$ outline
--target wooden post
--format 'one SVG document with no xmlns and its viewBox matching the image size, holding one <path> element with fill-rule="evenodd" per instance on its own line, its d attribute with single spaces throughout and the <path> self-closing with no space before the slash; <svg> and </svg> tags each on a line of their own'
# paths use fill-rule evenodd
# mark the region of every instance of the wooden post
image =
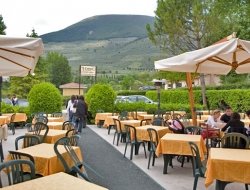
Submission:
<svg viewBox="0 0 250 190">
<path fill-rule="evenodd" d="M 192 82 L 191 73 L 186 73 L 186 77 L 187 85 L 188 89 L 189 97 L 190 108 L 192 116 L 192 121 L 194 126 L 197 126 L 196 109 L 195 111 L 194 100 L 194 96 L 192 86 Z"/>
</svg>

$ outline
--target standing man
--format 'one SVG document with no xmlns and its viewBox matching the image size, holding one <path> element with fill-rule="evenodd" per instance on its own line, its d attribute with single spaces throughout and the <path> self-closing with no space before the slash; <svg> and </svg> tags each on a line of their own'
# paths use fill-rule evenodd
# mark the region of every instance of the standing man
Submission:
<svg viewBox="0 0 250 190">
<path fill-rule="evenodd" d="M 86 105 L 84 101 L 84 97 L 81 95 L 80 97 L 79 95 L 78 101 L 76 107 L 75 120 L 76 118 L 76 126 L 77 132 L 81 133 L 82 131 L 82 129 L 85 123 L 86 126 Z"/>
</svg>

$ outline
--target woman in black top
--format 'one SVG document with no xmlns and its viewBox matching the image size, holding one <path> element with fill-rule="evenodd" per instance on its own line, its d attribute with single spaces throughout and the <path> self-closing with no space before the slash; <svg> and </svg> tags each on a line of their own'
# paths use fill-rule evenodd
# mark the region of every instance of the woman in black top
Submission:
<svg viewBox="0 0 250 190">
<path fill-rule="evenodd" d="M 240 121 L 240 114 L 236 112 L 235 112 L 233 113 L 232 113 L 230 121 L 222 128 L 222 131 L 226 131 L 226 129 L 228 133 L 234 132 L 239 133 L 246 135 L 248 134 L 246 132 L 247 130 L 244 125 L 244 122 Z"/>
</svg>

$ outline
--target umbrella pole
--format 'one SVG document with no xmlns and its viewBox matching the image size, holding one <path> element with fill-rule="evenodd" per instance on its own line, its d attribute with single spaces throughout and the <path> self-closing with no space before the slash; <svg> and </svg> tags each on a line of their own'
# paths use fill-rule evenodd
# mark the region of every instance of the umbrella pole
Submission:
<svg viewBox="0 0 250 190">
<path fill-rule="evenodd" d="M 2 114 L 2 80 L 3 82 L 2 76 L 0 76 L 0 117 Z"/>
<path fill-rule="evenodd" d="M 186 73 L 187 86 L 188 88 L 189 98 L 190 108 L 192 116 L 192 121 L 194 126 L 198 125 L 197 124 L 196 112 L 194 104 L 194 98 L 192 86 L 192 82 L 191 73 Z"/>
</svg>

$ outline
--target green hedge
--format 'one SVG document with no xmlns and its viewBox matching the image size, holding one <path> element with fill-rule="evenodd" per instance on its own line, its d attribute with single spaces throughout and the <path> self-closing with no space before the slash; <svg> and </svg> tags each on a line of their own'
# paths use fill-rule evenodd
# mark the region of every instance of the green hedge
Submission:
<svg viewBox="0 0 250 190">
<path fill-rule="evenodd" d="M 122 91 L 117 92 L 117 95 L 123 96 L 122 95 L 124 96 L 133 95 L 144 95 L 144 97 L 147 91 L 138 91 L 132 90 L 134 91 L 128 90 L 124 90 Z"/>
<path fill-rule="evenodd" d="M 89 111 L 94 115 L 99 111 L 97 110 L 102 110 L 105 112 L 112 112 L 114 109 L 114 103 L 116 96 L 115 92 L 114 91 L 110 85 L 104 84 L 95 84 L 89 89 L 85 97 L 86 97 L 86 103 L 87 101 Z"/>
<path fill-rule="evenodd" d="M 61 112 L 62 106 L 62 96 L 60 92 L 52 83 L 44 82 L 43 83 L 37 84 L 33 86 L 28 95 L 29 106 L 30 108 L 31 113 L 44 112 L 46 113 Z"/>
<path fill-rule="evenodd" d="M 237 89 L 233 90 L 207 90 L 206 93 L 207 98 L 210 105 L 210 110 L 218 108 L 218 105 L 219 101 L 223 99 L 227 103 L 236 111 L 245 111 L 249 109 L 250 109 L 250 90 L 242 89 Z M 189 104 L 188 90 L 186 89 L 184 90 L 161 90 L 161 94 L 160 99 L 161 103 L 168 104 L 177 104 L 184 105 Z M 202 99 L 201 90 L 194 90 L 194 95 L 196 107 L 196 109 L 201 106 L 200 104 Z M 155 101 L 157 101 L 157 92 L 155 91 L 147 91 L 146 96 Z"/>
</svg>

